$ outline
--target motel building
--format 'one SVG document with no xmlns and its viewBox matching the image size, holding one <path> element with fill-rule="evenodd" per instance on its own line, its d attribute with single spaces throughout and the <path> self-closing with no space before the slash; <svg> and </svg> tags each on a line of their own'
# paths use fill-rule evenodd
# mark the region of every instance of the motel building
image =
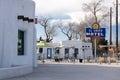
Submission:
<svg viewBox="0 0 120 80">
<path fill-rule="evenodd" d="M 34 25 L 35 9 L 35 3 L 31 0 L 0 0 L 0 11 L 1 9 L 0 16 L 0 79 L 8 78 L 23 75 L 29 73 L 30 73 L 33 71 L 33 67 L 35 67 L 37 66 L 36 55 L 36 33 Z"/>
<path fill-rule="evenodd" d="M 83 59 L 83 60 L 88 58 L 90 58 L 88 57 L 93 58 L 92 49 L 92 43 L 88 42 L 83 42 L 80 40 L 65 40 L 67 41 L 63 41 L 52 43 L 45 43 L 44 47 L 43 45 L 43 42 L 39 42 L 42 43 L 42 45 L 38 47 L 37 48 L 37 57 L 39 60 L 52 59 L 58 58 L 61 59 L 69 59 L 73 57 L 73 55 L 74 55 L 76 59 Z"/>
</svg>

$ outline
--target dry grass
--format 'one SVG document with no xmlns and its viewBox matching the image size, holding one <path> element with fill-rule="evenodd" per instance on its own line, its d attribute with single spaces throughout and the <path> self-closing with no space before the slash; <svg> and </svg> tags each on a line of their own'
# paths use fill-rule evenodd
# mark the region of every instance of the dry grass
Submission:
<svg viewBox="0 0 120 80">
<path fill-rule="evenodd" d="M 99 63 L 107 63 L 109 60 L 108 58 L 100 57 L 98 60 Z M 110 58 L 110 61 L 112 63 L 116 63 L 118 61 L 114 58 Z"/>
</svg>

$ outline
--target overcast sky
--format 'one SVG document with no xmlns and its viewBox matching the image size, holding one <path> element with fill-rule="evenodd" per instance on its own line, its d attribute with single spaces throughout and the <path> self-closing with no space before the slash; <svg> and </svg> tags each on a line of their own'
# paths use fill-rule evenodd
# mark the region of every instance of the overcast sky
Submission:
<svg viewBox="0 0 120 80">
<path fill-rule="evenodd" d="M 49 16 L 55 19 L 61 19 L 66 20 L 79 21 L 84 18 L 85 14 L 86 14 L 82 9 L 82 4 L 84 3 L 88 3 L 94 0 L 34 0 L 36 4 L 36 16 L 40 17 L 41 16 Z M 108 7 L 112 6 L 115 10 L 115 8 L 116 7 L 112 4 L 115 3 L 116 0 L 104 0 L 104 3 L 103 4 Z M 37 37 L 42 36 L 44 33 L 37 32 Z M 40 28 L 37 28 L 37 30 L 38 32 Z M 37 27 L 40 25 L 36 25 Z M 114 10 L 114 15 L 115 13 L 115 12 Z M 112 21 L 115 22 L 115 20 Z"/>
<path fill-rule="evenodd" d="M 82 18 L 80 17 L 84 17 L 84 13 L 85 14 L 82 9 L 82 5 L 83 3 L 87 3 L 92 1 L 94 0 L 34 0 L 36 3 L 36 16 L 46 15 L 44 16 L 48 15 L 46 16 L 51 16 L 55 18 L 59 18 L 62 19 L 60 18 L 68 19 L 72 19 L 76 20 Z M 109 5 L 113 6 L 114 5 L 110 5 L 116 0 L 104 0 L 104 4 L 107 6 L 111 6 Z"/>
</svg>

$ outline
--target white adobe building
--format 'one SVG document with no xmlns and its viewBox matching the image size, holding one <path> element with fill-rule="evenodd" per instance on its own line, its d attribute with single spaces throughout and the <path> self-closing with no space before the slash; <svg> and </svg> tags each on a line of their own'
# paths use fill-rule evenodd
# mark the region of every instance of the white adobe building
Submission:
<svg viewBox="0 0 120 80">
<path fill-rule="evenodd" d="M 55 43 L 50 44 L 51 46 L 52 47 L 47 47 L 39 48 L 37 51 L 39 55 L 39 51 L 41 51 L 42 54 L 41 55 L 42 59 L 44 57 L 46 59 L 52 59 L 56 56 L 60 58 L 68 58 L 66 57 L 70 58 L 73 57 L 74 52 L 76 54 L 76 58 L 78 59 L 82 59 L 90 57 L 93 57 L 92 50 L 92 43 L 87 42 L 83 42 L 80 40 L 65 40 L 67 41 L 63 41 Z M 40 50 L 39 49 L 42 49 L 42 51 Z"/>
<path fill-rule="evenodd" d="M 33 68 L 33 67 L 37 66 L 36 59 L 36 33 L 34 25 L 35 9 L 35 3 L 31 0 L 0 0 L 0 11 L 1 9 L 0 16 L 0 79 L 5 78 L 22 75 L 28 73 L 32 72 Z M 17 68 L 14 67 L 18 66 L 17 67 Z"/>
<path fill-rule="evenodd" d="M 38 48 L 37 51 L 37 55 L 38 55 L 37 59 L 53 59 L 54 57 L 54 48 L 52 47 L 40 47 L 42 48 Z"/>
<path fill-rule="evenodd" d="M 59 56 L 60 58 L 64 57 L 62 58 L 70 57 L 68 58 L 73 57 L 73 55 L 76 55 L 76 58 L 79 59 L 83 59 L 89 57 L 93 57 L 92 52 L 92 43 L 87 42 L 83 42 L 80 40 L 69 40 L 65 41 L 62 41 L 61 44 L 61 48 L 59 50 L 60 55 Z"/>
<path fill-rule="evenodd" d="M 36 44 L 40 44 L 42 45 L 38 47 L 37 45 L 37 59 L 53 59 L 54 57 L 54 43 L 47 43 L 43 41 L 41 41 Z M 46 45 L 43 45 L 44 44 Z"/>
</svg>

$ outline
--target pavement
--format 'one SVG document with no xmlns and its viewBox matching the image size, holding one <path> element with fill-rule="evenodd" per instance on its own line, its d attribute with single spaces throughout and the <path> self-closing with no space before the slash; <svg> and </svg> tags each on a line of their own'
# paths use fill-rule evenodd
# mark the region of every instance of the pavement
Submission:
<svg viewBox="0 0 120 80">
<path fill-rule="evenodd" d="M 118 63 L 105 64 L 103 63 L 104 64 L 94 63 L 81 63 L 75 62 L 77 63 L 67 62 L 57 62 L 49 61 L 45 61 L 45 63 L 43 63 L 40 61 L 37 62 L 39 63 L 37 68 L 35 68 L 33 73 L 29 74 L 19 77 L 7 79 L 3 79 L 6 80 L 120 80 L 120 64 Z"/>
</svg>

